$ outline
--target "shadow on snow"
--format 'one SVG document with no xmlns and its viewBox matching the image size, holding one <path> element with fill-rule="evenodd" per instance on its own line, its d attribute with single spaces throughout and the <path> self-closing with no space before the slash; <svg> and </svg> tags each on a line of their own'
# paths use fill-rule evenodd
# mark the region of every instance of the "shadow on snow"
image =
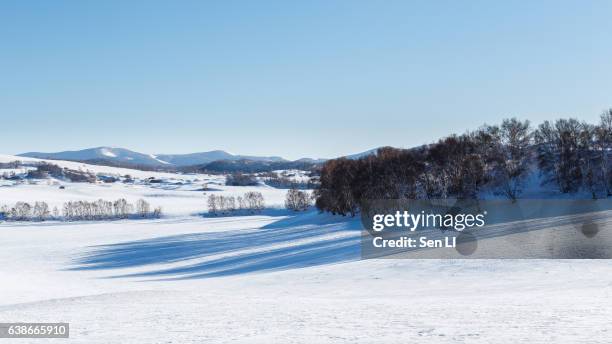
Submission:
<svg viewBox="0 0 612 344">
<path fill-rule="evenodd" d="M 76 260 L 75 266 L 69 270 L 95 270 L 145 267 L 149 265 L 175 263 L 195 259 L 202 260 L 191 264 L 137 273 L 117 275 L 111 277 L 148 277 L 162 279 L 183 279 L 216 277 L 264 271 L 291 269 L 358 259 L 360 255 L 360 224 L 358 219 L 347 219 L 311 212 L 279 216 L 278 220 L 260 228 L 201 233 L 182 234 L 114 244 L 90 247 L 91 251 Z"/>
</svg>

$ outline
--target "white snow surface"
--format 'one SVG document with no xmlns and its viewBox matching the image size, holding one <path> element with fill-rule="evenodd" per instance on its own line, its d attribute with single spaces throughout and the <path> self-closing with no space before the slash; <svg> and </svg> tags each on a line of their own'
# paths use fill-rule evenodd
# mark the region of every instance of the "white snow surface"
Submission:
<svg viewBox="0 0 612 344">
<path fill-rule="evenodd" d="M 153 159 L 154 159 L 163 164 L 167 165 L 171 164 L 170 163 L 160 159 L 155 155 L 151 154 L 148 155 Z"/>
<path fill-rule="evenodd" d="M 167 215 L 163 219 L 98 222 L 70 222 L 14 223 L 0 222 L 0 322 L 70 322 L 70 343 L 479 343 L 609 343 L 612 336 L 612 263 L 607 260 L 562 260 L 360 259 L 359 220 L 310 212 L 296 214 L 272 209 L 261 215 L 226 217 L 200 217 L 206 208 L 203 192 L 192 190 L 197 184 L 170 186 L 65 183 L 64 191 L 46 180 L 35 184 L 0 186 L 0 203 L 42 200 L 55 204 L 72 199 L 147 198 L 154 206 L 161 205 Z M 266 187 L 226 187 L 220 177 L 147 172 L 53 161 L 67 167 L 121 175 L 219 182 L 208 186 L 219 194 L 240 194 L 248 190 L 261 190 L 269 206 L 281 206 L 285 191 Z M 56 343 L 58 339 L 19 339 L 18 343 Z M 0 155 L 0 161 L 12 161 L 10 157 Z"/>
<path fill-rule="evenodd" d="M 104 148 L 101 151 L 101 152 L 104 156 L 111 157 L 117 157 L 117 155 L 108 149 Z"/>
</svg>

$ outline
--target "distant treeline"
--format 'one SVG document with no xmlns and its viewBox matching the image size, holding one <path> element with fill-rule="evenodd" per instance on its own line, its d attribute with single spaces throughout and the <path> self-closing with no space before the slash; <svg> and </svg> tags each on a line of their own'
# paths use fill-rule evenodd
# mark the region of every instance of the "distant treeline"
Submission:
<svg viewBox="0 0 612 344">
<path fill-rule="evenodd" d="M 208 212 L 212 215 L 223 215 L 232 214 L 238 211 L 242 212 L 257 213 L 261 212 L 265 207 L 265 203 L 263 195 L 259 192 L 247 192 L 242 196 L 237 197 L 212 194 L 208 196 Z"/>
<path fill-rule="evenodd" d="M 260 161 L 244 159 L 240 160 L 220 160 L 201 165 L 180 168 L 179 170 L 184 172 L 207 173 L 213 174 L 224 173 L 233 173 L 237 172 L 246 173 L 252 173 L 269 172 L 277 170 L 288 170 L 293 169 L 318 173 L 323 165 L 321 162 L 314 162 L 301 160 L 293 161 Z"/>
<path fill-rule="evenodd" d="M 250 174 L 244 174 L 240 172 L 236 172 L 231 174 L 226 177 L 226 185 L 237 186 L 253 186 L 258 185 L 258 181 L 256 177 Z"/>
<path fill-rule="evenodd" d="M 388 147 L 379 149 L 376 154 L 353 160 L 342 158 L 327 161 L 321 171 L 320 188 L 316 190 L 316 205 L 320 210 L 345 215 L 355 215 L 363 201 L 381 199 L 412 199 L 477 198 L 485 188 L 510 199 L 519 198 L 524 188 L 526 179 L 533 170 L 542 176 L 544 183 L 556 185 L 560 193 L 588 192 L 594 198 L 612 196 L 612 109 L 602 113 L 600 123 L 593 125 L 573 119 L 560 119 L 554 122 L 545 121 L 534 130 L 528 121 L 520 121 L 514 118 L 505 120 L 498 126 L 484 126 L 478 130 L 461 135 L 452 135 L 432 144 L 408 150 Z"/>
<path fill-rule="evenodd" d="M 316 173 L 311 172 L 307 174 L 310 178 L 306 180 L 300 180 L 296 179 L 294 175 L 290 175 L 285 172 L 280 173 L 274 172 L 266 172 L 259 175 L 265 184 L 276 188 L 285 189 L 295 188 L 298 189 L 314 189 L 318 187 L 318 178 L 316 177 Z"/>
</svg>

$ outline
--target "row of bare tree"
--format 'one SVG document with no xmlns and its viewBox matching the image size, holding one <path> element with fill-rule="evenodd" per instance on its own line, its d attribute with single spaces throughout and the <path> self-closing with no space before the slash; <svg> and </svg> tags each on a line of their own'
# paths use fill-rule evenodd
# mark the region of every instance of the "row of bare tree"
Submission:
<svg viewBox="0 0 612 344">
<path fill-rule="evenodd" d="M 240 212 L 259 213 L 265 208 L 265 204 L 263 196 L 260 192 L 248 192 L 241 196 L 235 197 L 233 196 L 213 195 L 208 196 L 208 213 L 212 215 L 232 215 Z M 287 209 L 295 211 L 306 211 L 312 204 L 312 197 L 308 192 L 300 190 L 296 188 L 288 189 L 285 200 L 285 205 Z"/>
<path fill-rule="evenodd" d="M 262 211 L 265 207 L 265 202 L 263 196 L 260 192 L 247 192 L 242 196 L 235 197 L 233 196 L 227 196 L 211 194 L 207 199 L 209 215 L 225 215 L 234 213 L 238 211 L 246 211 L 252 213 L 257 213 Z"/>
<path fill-rule="evenodd" d="M 123 219 L 132 217 L 151 218 L 158 218 L 162 216 L 162 211 L 161 207 L 152 208 L 147 201 L 140 199 L 133 205 L 122 198 L 115 201 L 107 201 L 100 199 L 96 201 L 70 201 L 63 204 L 61 212 L 56 206 L 52 210 L 46 202 L 36 202 L 32 204 L 25 202 L 17 202 L 13 207 L 5 206 L 0 207 L 0 218 L 13 221 L 29 221 L 62 220 L 69 221 L 92 220 Z"/>
</svg>

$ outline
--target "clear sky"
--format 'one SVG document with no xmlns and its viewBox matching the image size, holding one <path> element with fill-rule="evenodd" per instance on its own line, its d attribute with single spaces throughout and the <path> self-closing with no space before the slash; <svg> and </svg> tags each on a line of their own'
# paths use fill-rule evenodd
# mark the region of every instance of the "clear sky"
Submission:
<svg viewBox="0 0 612 344">
<path fill-rule="evenodd" d="M 594 123 L 602 110 L 612 105 L 612 1 L 351 1 L 254 1 L 38 1 L 0 0 L 0 153 L 70 150 L 101 146 L 123 147 L 147 153 L 181 153 L 219 149 L 238 154 L 279 155 L 287 158 L 339 156 L 385 145 L 408 147 L 430 142 L 453 132 L 461 132 L 514 115 L 538 123 L 545 119 L 572 116 Z"/>
</svg>

